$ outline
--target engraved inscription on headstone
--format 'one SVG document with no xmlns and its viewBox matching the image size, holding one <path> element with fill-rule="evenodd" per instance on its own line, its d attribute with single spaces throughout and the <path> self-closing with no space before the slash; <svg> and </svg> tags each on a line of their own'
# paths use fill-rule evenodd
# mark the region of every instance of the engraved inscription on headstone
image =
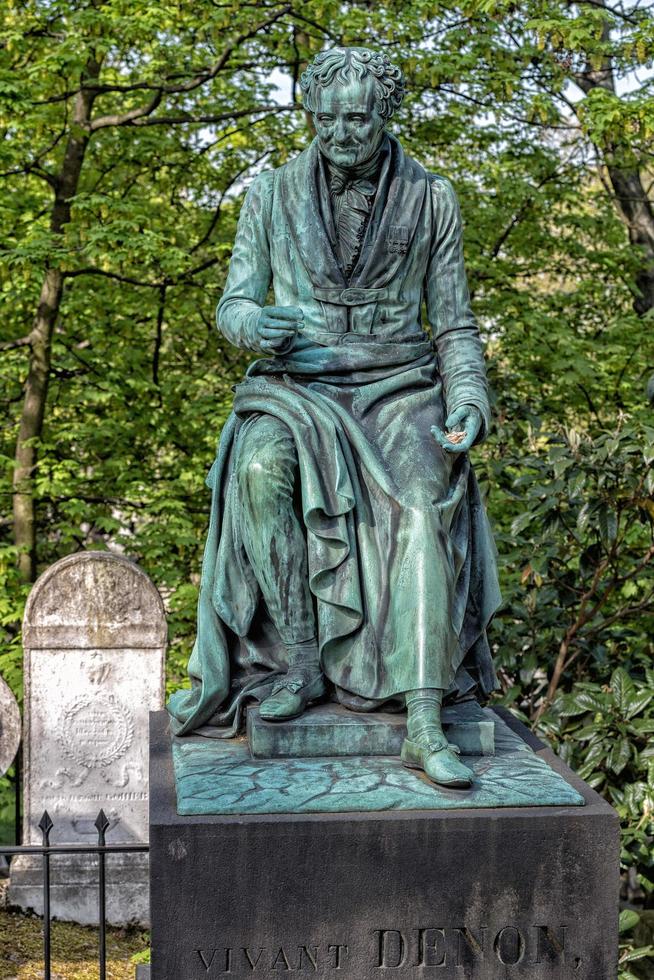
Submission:
<svg viewBox="0 0 654 980">
<path fill-rule="evenodd" d="M 164 688 L 163 673 L 167 626 L 162 601 L 151 581 L 134 563 L 106 552 L 86 552 L 63 559 L 47 570 L 33 587 L 26 609 L 24 625 L 25 664 L 24 837 L 27 843 L 40 843 L 39 819 L 46 808 L 53 820 L 52 843 L 95 843 L 97 833 L 94 822 L 101 806 L 110 820 L 107 842 L 147 841 L 148 759 L 148 715 L 163 704 Z M 132 855 L 112 859 L 114 869 L 108 874 L 110 921 L 147 920 L 147 871 L 143 858 L 137 876 L 139 861 Z M 61 871 L 59 885 L 54 888 L 54 915 L 84 922 L 97 918 L 92 868 L 76 857 L 75 874 L 66 882 L 64 860 L 56 862 Z M 35 895 L 29 866 L 23 874 L 12 874 L 11 899 L 18 904 L 41 908 Z M 130 882 L 121 894 L 117 877 Z"/>
<path fill-rule="evenodd" d="M 4 679 L 0 677 L 0 776 L 4 775 L 12 764 L 16 755 L 20 743 L 21 727 L 20 711 L 15 696 Z"/>
</svg>

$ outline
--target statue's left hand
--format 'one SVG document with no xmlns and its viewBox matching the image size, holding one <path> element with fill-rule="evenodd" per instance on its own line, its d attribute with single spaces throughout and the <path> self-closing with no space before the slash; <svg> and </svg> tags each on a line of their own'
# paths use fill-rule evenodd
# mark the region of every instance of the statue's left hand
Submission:
<svg viewBox="0 0 654 980">
<path fill-rule="evenodd" d="M 462 453 L 468 451 L 477 439 L 482 423 L 482 417 L 479 409 L 471 405 L 465 405 L 458 408 L 447 417 L 445 425 L 449 432 L 445 432 L 437 426 L 432 426 L 431 431 L 435 439 L 444 450 L 451 453 Z"/>
</svg>

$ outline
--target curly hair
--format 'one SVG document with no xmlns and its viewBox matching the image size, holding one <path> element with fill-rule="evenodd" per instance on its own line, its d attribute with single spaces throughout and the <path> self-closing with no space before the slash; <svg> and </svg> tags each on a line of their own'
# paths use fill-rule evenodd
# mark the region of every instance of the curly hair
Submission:
<svg viewBox="0 0 654 980">
<path fill-rule="evenodd" d="M 327 87 L 336 80 L 345 82 L 354 77 L 362 79 L 369 75 L 374 78 L 376 95 L 375 106 L 379 114 L 385 121 L 389 120 L 402 101 L 405 91 L 404 77 L 400 68 L 393 64 L 386 54 L 359 47 L 344 47 L 324 51 L 317 55 L 300 78 L 300 86 L 303 93 L 304 106 L 310 113 L 315 111 L 315 89 Z"/>
</svg>

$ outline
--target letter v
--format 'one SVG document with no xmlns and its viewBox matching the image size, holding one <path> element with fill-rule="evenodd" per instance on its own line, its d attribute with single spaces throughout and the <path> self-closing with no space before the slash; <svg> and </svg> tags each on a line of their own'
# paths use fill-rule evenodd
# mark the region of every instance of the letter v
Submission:
<svg viewBox="0 0 654 980">
<path fill-rule="evenodd" d="M 249 948 L 245 947 L 242 952 L 244 952 L 251 969 L 254 970 L 256 967 L 263 953 L 265 948 L 261 947 L 260 946 L 258 954 L 254 962 L 252 959 L 249 952 Z"/>
<path fill-rule="evenodd" d="M 204 951 L 199 949 L 195 952 L 197 952 L 206 971 L 208 971 L 210 968 L 216 955 L 217 949 L 214 948 L 211 952 L 211 958 L 207 961 L 204 954 Z"/>
</svg>

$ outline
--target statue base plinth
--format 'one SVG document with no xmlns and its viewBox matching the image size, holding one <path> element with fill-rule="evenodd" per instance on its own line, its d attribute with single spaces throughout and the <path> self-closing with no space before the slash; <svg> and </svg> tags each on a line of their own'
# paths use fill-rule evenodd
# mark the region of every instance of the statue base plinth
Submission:
<svg viewBox="0 0 654 980">
<path fill-rule="evenodd" d="M 215 744 L 206 739 L 174 740 L 175 744 L 207 746 L 203 781 L 200 770 L 177 771 L 177 790 L 188 803 L 194 795 L 199 806 L 189 815 L 178 814 L 170 732 L 165 713 L 154 713 L 151 728 L 150 829 L 152 980 L 271 977 L 283 974 L 345 980 L 375 980 L 385 971 L 397 980 L 425 980 L 433 975 L 446 980 L 594 980 L 617 975 L 617 943 L 619 832 L 616 812 L 513 720 L 509 726 L 521 739 L 525 758 L 529 752 L 584 805 L 465 808 L 466 791 L 443 791 L 446 807 L 342 812 L 319 783 L 313 791 L 332 812 L 287 812 L 272 812 L 246 812 L 250 795 L 267 792 L 272 802 L 285 796 L 288 766 L 305 767 L 308 783 L 320 778 L 322 763 L 350 767 L 345 793 L 365 795 L 365 781 L 357 787 L 357 767 L 379 764 L 391 808 L 397 772 L 390 759 L 292 760 L 253 760 L 244 739 Z M 219 786 L 231 777 L 216 771 L 210 757 L 225 749 L 244 755 L 228 795 Z M 476 767 L 496 764 L 506 737 L 501 727 L 496 756 L 471 760 Z M 222 800 L 221 812 L 200 812 L 214 789 L 213 801 Z M 407 772 L 420 788 L 423 777 Z"/>
<path fill-rule="evenodd" d="M 373 716 L 348 715 L 352 720 L 353 739 L 359 741 L 359 754 L 327 756 L 324 749 L 339 738 L 342 750 L 347 743 L 349 728 L 343 719 L 341 725 L 319 723 L 324 709 L 314 707 L 294 722 L 280 724 L 279 731 L 250 715 L 250 734 L 259 737 L 258 748 L 291 746 L 300 751 L 302 735 L 307 741 L 307 753 L 283 758 L 253 758 L 249 738 L 215 739 L 198 736 L 171 739 L 177 796 L 177 807 L 179 814 L 246 814 L 405 810 L 551 805 L 583 806 L 583 797 L 516 734 L 494 711 L 477 709 L 493 728 L 494 755 L 467 755 L 465 762 L 475 772 L 472 787 L 462 791 L 435 786 L 423 773 L 405 768 L 400 759 L 402 718 L 398 716 L 390 735 L 399 741 L 395 753 L 386 755 L 367 754 L 360 749 L 367 738 L 365 722 L 372 728 Z M 378 731 L 388 739 L 388 730 L 381 720 Z M 339 710 L 326 705 L 327 713 Z"/>
<path fill-rule="evenodd" d="M 267 722 L 260 717 L 258 706 L 249 706 L 247 713 L 247 739 L 253 758 L 301 758 L 364 756 L 399 756 L 403 740 L 406 736 L 406 715 L 383 712 L 354 712 L 332 702 L 311 708 L 299 717 L 285 722 Z M 444 730 L 449 740 L 458 746 L 464 755 L 494 755 L 494 717 L 491 711 L 486 711 L 474 700 L 443 708 L 442 717 Z"/>
</svg>

